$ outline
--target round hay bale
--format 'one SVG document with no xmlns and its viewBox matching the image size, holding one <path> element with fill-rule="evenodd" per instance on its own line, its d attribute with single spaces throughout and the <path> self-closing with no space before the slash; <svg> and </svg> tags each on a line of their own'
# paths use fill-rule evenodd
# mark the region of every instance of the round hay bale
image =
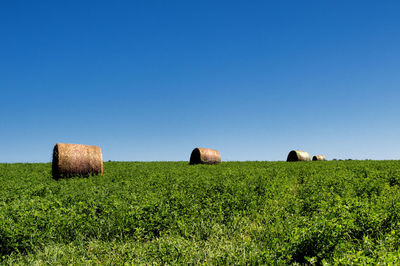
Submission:
<svg viewBox="0 0 400 266">
<path fill-rule="evenodd" d="M 75 176 L 87 176 L 92 175 L 103 174 L 103 165 L 102 152 L 99 146 L 95 146 L 76 144 L 72 144 L 58 143 L 54 146 L 53 153 L 52 170 L 53 178 L 57 179 Z"/>
<path fill-rule="evenodd" d="M 217 150 L 213 149 L 203 148 L 195 148 L 192 152 L 190 158 L 190 164 L 217 164 L 221 162 L 221 158 L 220 154 Z"/>
<path fill-rule="evenodd" d="M 314 157 L 313 155 L 312 161 L 325 161 L 326 159 L 327 158 L 323 155 L 315 155 Z"/>
<path fill-rule="evenodd" d="M 303 151 L 296 150 L 292 150 L 288 155 L 287 160 L 287 162 L 302 161 L 311 161 L 310 156 L 307 152 Z"/>
</svg>

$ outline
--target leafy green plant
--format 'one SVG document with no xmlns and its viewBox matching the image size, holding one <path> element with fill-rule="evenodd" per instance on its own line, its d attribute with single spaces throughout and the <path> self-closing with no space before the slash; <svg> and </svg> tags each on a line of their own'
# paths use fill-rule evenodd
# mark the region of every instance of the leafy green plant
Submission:
<svg viewBox="0 0 400 266">
<path fill-rule="evenodd" d="M 332 161 L 328 162 L 293 163 L 279 162 L 225 162 L 218 165 L 189 165 L 185 162 L 105 162 L 105 175 L 86 178 L 51 179 L 51 164 L 0 164 L 0 262 L 4 264 L 27 263 L 52 264 L 118 264 L 127 263 L 188 264 L 216 263 L 237 264 L 289 264 L 304 263 L 315 264 L 388 263 L 397 264 L 400 251 L 400 200 L 399 173 L 400 161 Z"/>
</svg>

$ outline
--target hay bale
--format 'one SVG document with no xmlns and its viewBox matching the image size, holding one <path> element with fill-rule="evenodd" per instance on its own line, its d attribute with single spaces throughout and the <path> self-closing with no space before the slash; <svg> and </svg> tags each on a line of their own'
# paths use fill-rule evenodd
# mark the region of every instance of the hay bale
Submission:
<svg viewBox="0 0 400 266">
<path fill-rule="evenodd" d="M 86 176 L 99 174 L 103 174 L 103 165 L 102 152 L 99 146 L 95 146 L 76 144 L 72 144 L 58 143 L 54 146 L 53 153 L 52 170 L 53 178 L 57 179 L 62 178 L 76 176 Z"/>
<path fill-rule="evenodd" d="M 300 161 L 311 161 L 310 156 L 307 152 L 303 151 L 296 150 L 292 150 L 288 155 L 287 160 L 287 162 Z"/>
<path fill-rule="evenodd" d="M 326 159 L 327 158 L 323 155 L 315 155 L 314 157 L 313 155 L 312 161 L 325 161 Z"/>
<path fill-rule="evenodd" d="M 220 154 L 217 150 L 213 149 L 203 148 L 195 148 L 192 152 L 190 158 L 190 164 L 217 164 L 221 162 L 221 158 Z"/>
</svg>

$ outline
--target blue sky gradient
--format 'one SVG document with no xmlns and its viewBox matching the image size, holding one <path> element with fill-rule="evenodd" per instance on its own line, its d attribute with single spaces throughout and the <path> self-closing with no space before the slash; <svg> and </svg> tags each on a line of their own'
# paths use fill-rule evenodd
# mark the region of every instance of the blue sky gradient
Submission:
<svg viewBox="0 0 400 266">
<path fill-rule="evenodd" d="M 313 155 L 323 153 L 329 158 L 380 159 L 400 159 L 400 2 L 395 1 L 103 1 L 0 1 L 0 162 L 49 162 L 54 143 L 60 142 L 98 145 L 102 148 L 104 160 L 142 161 L 187 160 L 193 147 L 208 147 L 220 150 L 223 160 L 285 160 L 290 149 L 303 149 Z"/>
</svg>

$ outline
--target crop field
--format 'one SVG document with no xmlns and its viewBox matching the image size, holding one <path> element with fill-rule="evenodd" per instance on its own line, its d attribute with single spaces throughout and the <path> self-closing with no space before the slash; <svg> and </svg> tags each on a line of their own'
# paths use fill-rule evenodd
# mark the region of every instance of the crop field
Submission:
<svg viewBox="0 0 400 266">
<path fill-rule="evenodd" d="M 56 180 L 51 176 L 51 164 L 0 164 L 0 264 L 120 264 L 124 263 L 149 264 L 343 264 L 357 263 L 376 264 L 400 264 L 400 161 L 330 161 L 326 162 L 224 162 L 218 165 L 189 165 L 185 162 L 105 162 L 103 176 L 80 177 Z"/>
</svg>

